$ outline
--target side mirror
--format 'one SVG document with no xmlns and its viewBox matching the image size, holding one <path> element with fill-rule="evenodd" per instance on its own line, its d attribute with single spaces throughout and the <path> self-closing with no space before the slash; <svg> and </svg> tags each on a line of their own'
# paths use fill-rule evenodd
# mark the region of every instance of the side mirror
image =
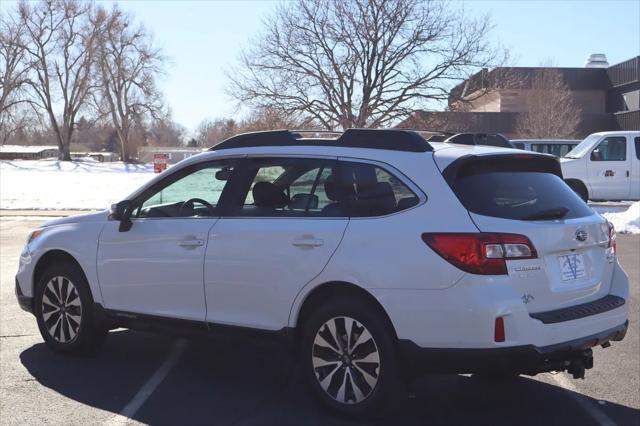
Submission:
<svg viewBox="0 0 640 426">
<path fill-rule="evenodd" d="M 599 148 L 595 148 L 591 153 L 590 159 L 593 161 L 600 161 L 601 159 L 601 154 Z"/>
<path fill-rule="evenodd" d="M 119 232 L 126 232 L 130 230 L 133 224 L 130 218 L 131 214 L 133 210 L 134 204 L 131 200 L 123 200 L 111 206 L 110 213 L 111 218 L 120 222 Z"/>
</svg>

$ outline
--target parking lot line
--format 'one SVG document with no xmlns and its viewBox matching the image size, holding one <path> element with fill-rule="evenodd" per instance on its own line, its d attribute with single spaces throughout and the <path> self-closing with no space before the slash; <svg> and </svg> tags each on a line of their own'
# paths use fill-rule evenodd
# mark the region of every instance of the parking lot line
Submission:
<svg viewBox="0 0 640 426">
<path fill-rule="evenodd" d="M 611 419 L 601 410 L 580 393 L 580 392 L 563 373 L 558 373 L 549 376 L 561 387 L 570 391 L 569 395 L 601 426 L 616 426 L 616 423 Z"/>
<path fill-rule="evenodd" d="M 184 339 L 179 339 L 172 347 L 167 357 L 163 363 L 145 383 L 121 411 L 103 423 L 106 426 L 114 426 L 126 424 L 135 414 L 144 403 L 148 399 L 167 376 L 168 374 L 178 361 L 186 346 L 187 341 Z"/>
</svg>

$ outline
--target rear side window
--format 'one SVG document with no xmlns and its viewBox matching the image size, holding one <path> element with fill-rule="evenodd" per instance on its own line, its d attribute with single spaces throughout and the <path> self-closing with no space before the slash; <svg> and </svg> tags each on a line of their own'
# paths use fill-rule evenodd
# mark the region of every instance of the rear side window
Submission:
<svg viewBox="0 0 640 426">
<path fill-rule="evenodd" d="M 640 160 L 640 137 L 636 137 L 635 140 L 635 146 L 636 158 Z"/>
<path fill-rule="evenodd" d="M 538 165 L 521 162 L 511 159 L 505 159 L 506 167 L 496 167 L 494 162 L 485 166 L 477 163 L 470 167 L 460 169 L 450 186 L 467 210 L 480 215 L 517 220 L 536 220 L 565 219 L 583 217 L 593 214 L 592 210 L 573 192 L 557 174 L 545 171 Z"/>
<path fill-rule="evenodd" d="M 337 162 L 317 159 L 293 158 L 266 158 L 264 159 L 249 159 L 242 163 L 242 182 L 238 183 L 239 189 L 239 204 L 229 210 L 229 214 L 233 216 L 262 217 L 291 217 L 332 216 L 329 205 L 333 203 L 326 193 L 326 181 L 333 175 Z"/>
<path fill-rule="evenodd" d="M 576 144 L 532 144 L 532 151 L 537 152 L 551 154 L 558 157 L 562 157 L 568 153 Z"/>
<path fill-rule="evenodd" d="M 399 178 L 383 168 L 372 164 L 352 162 L 342 162 L 340 168 L 341 181 L 340 198 L 336 197 L 335 201 L 346 214 L 351 217 L 370 217 L 381 216 L 393 213 L 413 207 L 419 203 L 419 197 Z"/>
</svg>

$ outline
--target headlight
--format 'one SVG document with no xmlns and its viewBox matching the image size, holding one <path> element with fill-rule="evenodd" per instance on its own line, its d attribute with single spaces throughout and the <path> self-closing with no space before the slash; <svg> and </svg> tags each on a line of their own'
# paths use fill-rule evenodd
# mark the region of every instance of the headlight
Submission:
<svg viewBox="0 0 640 426">
<path fill-rule="evenodd" d="M 47 228 L 40 228 L 35 230 L 30 233 L 27 239 L 27 245 L 29 244 L 43 233 L 46 229 Z"/>
</svg>

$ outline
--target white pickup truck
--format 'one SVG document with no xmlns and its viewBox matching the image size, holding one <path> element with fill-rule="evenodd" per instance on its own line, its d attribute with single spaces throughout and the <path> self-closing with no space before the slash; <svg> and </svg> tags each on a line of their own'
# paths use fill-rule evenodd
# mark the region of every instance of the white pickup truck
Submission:
<svg viewBox="0 0 640 426">
<path fill-rule="evenodd" d="M 567 184 L 579 195 L 585 200 L 640 200 L 640 131 L 612 131 L 591 134 L 561 159 L 562 173 Z"/>
</svg>

